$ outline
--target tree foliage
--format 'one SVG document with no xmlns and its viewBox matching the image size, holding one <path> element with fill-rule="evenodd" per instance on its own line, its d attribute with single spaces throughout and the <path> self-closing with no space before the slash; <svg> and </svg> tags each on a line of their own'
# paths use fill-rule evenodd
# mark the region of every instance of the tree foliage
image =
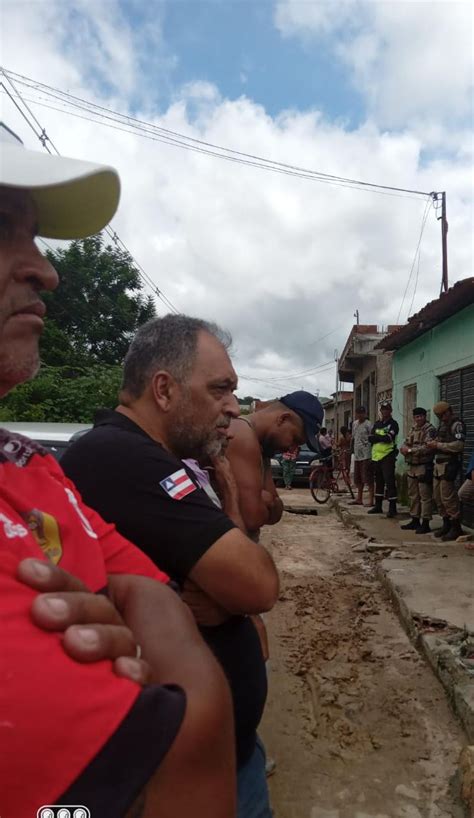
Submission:
<svg viewBox="0 0 474 818">
<path fill-rule="evenodd" d="M 41 360 L 50 366 L 117 365 L 121 364 L 133 336 L 140 325 L 155 315 L 153 299 L 142 294 L 142 283 L 137 270 L 128 254 L 111 245 L 105 245 L 101 234 L 86 239 L 74 241 L 66 248 L 47 253 L 49 259 L 59 274 L 60 284 L 55 291 L 44 296 L 47 307 L 46 327 L 41 344 Z"/>
<path fill-rule="evenodd" d="M 92 423 L 96 408 L 114 408 L 117 404 L 117 398 L 121 380 L 121 367 L 95 366 L 76 369 L 65 367 L 44 367 L 36 378 L 16 388 L 3 399 L 0 405 L 0 421 L 63 422 Z"/>
<path fill-rule="evenodd" d="M 139 326 L 156 314 L 153 299 L 143 295 L 142 284 L 137 270 L 128 254 L 111 245 L 105 245 L 102 236 L 98 235 L 79 241 L 74 241 L 66 248 L 46 253 L 59 275 L 60 283 L 56 291 L 43 295 L 47 308 L 47 316 L 40 347 L 42 365 L 39 375 L 30 382 L 18 386 L 0 403 L 0 421 L 67 422 L 91 422 L 96 408 L 113 408 L 116 404 L 121 378 L 121 366 L 130 342 Z"/>
</svg>

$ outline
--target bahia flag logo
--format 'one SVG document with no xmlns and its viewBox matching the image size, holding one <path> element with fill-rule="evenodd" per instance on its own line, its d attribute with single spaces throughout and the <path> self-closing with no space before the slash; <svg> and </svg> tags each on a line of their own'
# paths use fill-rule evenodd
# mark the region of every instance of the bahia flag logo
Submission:
<svg viewBox="0 0 474 818">
<path fill-rule="evenodd" d="M 188 475 L 184 469 L 180 469 L 160 482 L 160 485 L 171 498 L 175 500 L 180 500 L 189 494 L 196 490 L 196 486 Z"/>
</svg>

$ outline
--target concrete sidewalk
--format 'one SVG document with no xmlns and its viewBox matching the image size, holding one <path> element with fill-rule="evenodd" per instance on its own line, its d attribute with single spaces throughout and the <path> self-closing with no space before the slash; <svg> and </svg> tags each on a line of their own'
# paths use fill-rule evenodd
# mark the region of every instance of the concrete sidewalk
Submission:
<svg viewBox="0 0 474 818">
<path fill-rule="evenodd" d="M 331 498 L 331 503 L 346 524 L 357 528 L 361 536 L 361 542 L 355 549 L 362 554 L 376 558 L 378 575 L 390 593 L 404 625 L 413 640 L 424 653 L 433 669 L 445 687 L 452 704 L 464 727 L 470 741 L 474 743 L 474 550 L 469 550 L 463 542 L 442 543 L 431 535 L 415 535 L 410 531 L 403 531 L 400 526 L 409 516 L 407 510 L 402 508 L 397 518 L 389 520 L 383 515 L 368 515 L 365 507 L 351 505 L 348 498 L 340 496 Z M 442 520 L 438 517 L 432 521 L 432 529 L 441 526 Z M 465 529 L 471 540 L 473 532 Z"/>
</svg>

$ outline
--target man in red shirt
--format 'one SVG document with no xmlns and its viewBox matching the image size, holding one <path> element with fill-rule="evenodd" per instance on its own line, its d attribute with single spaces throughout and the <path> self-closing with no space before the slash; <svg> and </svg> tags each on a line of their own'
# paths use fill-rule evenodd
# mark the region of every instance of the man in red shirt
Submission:
<svg viewBox="0 0 474 818">
<path fill-rule="evenodd" d="M 167 818 L 228 818 L 235 814 L 235 783 L 231 702 L 224 676 L 200 637 L 185 606 L 167 585 L 167 577 L 143 554 L 88 507 L 52 457 L 29 439 L 0 430 L 0 615 L 2 644 L 0 652 L 0 811 L 2 818 L 32 818 L 44 805 L 84 805 L 94 818 L 119 818 L 139 802 L 141 816 Z M 38 292 L 57 287 L 57 274 L 35 245 L 35 235 L 72 239 L 98 232 L 112 217 L 118 204 L 120 183 L 114 169 L 26 151 L 16 136 L 0 125 L 0 396 L 35 374 L 39 363 L 38 346 L 45 309 Z M 132 647 L 138 639 L 150 668 L 152 683 L 144 688 L 115 674 L 110 660 L 122 656 L 126 642 Z M 91 644 L 90 660 L 101 659 L 101 647 L 93 640 L 104 635 L 108 659 L 80 665 L 74 657 L 87 658 L 86 643 Z M 57 589 L 76 592 L 37 594 L 42 590 L 53 591 Z"/>
</svg>

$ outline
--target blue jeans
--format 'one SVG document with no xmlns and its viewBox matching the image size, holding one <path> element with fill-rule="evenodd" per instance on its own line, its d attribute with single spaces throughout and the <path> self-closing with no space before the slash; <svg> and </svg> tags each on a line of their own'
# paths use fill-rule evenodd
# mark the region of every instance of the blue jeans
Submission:
<svg viewBox="0 0 474 818">
<path fill-rule="evenodd" d="M 237 818 L 272 818 L 272 811 L 270 806 L 265 767 L 266 757 L 264 747 L 261 740 L 257 737 L 254 753 L 246 764 L 238 770 L 237 781 Z"/>
</svg>

